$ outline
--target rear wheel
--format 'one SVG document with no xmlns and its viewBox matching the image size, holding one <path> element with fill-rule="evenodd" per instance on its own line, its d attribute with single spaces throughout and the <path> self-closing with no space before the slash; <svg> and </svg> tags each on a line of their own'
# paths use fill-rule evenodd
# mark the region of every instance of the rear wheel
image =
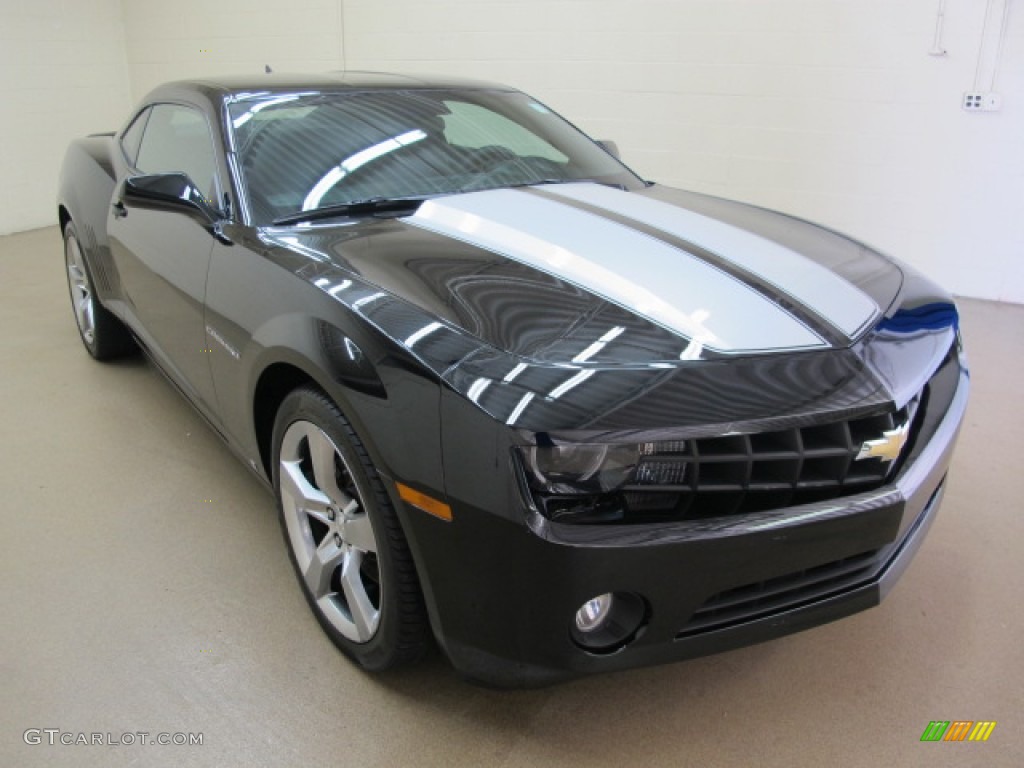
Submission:
<svg viewBox="0 0 1024 768">
<path fill-rule="evenodd" d="M 89 354 L 100 361 L 131 354 L 137 348 L 130 334 L 121 322 L 100 303 L 96 296 L 91 275 L 73 225 L 69 221 L 64 231 L 65 258 L 71 302 L 81 339 Z"/>
<path fill-rule="evenodd" d="M 340 649 L 366 669 L 378 671 L 421 656 L 427 644 L 428 627 L 415 568 L 394 509 L 362 443 L 333 402 L 317 389 L 303 387 L 287 396 L 279 409 L 274 428 L 274 482 L 284 536 L 303 592 L 321 626 Z"/>
</svg>

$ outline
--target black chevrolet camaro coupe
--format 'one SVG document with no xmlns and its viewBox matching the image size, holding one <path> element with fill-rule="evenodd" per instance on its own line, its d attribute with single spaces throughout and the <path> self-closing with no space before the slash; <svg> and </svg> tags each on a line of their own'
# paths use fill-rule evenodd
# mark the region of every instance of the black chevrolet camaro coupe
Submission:
<svg viewBox="0 0 1024 768">
<path fill-rule="evenodd" d="M 362 667 L 378 671 L 421 655 L 432 635 L 461 674 L 496 685 L 537 685 L 579 675 L 672 661 L 742 646 L 827 622 L 877 604 L 905 569 L 936 514 L 969 388 L 955 308 L 949 296 L 916 272 L 847 237 L 787 215 L 643 181 L 617 160 L 614 145 L 594 142 L 537 100 L 505 86 L 364 73 L 172 83 L 151 92 L 119 132 L 76 140 L 63 161 L 58 204 L 73 308 L 84 346 L 98 360 L 142 349 L 276 496 L 284 534 L 304 595 L 329 638 Z"/>
</svg>

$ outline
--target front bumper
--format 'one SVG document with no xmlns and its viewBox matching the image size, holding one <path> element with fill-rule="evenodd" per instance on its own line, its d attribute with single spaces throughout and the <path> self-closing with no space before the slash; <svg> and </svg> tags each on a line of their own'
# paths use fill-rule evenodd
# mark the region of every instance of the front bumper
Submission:
<svg viewBox="0 0 1024 768">
<path fill-rule="evenodd" d="M 930 439 L 902 469 L 894 482 L 876 491 L 820 503 L 744 516 L 659 525 L 607 526 L 562 525 L 540 519 L 531 528 L 453 499 L 454 524 L 449 525 L 417 515 L 409 516 L 414 547 L 429 578 L 423 581 L 436 637 L 456 668 L 471 679 L 502 686 L 538 686 L 577 676 L 676 661 L 745 646 L 832 621 L 878 604 L 905 570 L 932 523 L 942 497 L 946 473 L 967 402 L 968 374 L 961 370 L 952 400 Z M 636 638 L 612 654 L 586 652 L 571 639 L 570 624 L 581 603 L 604 592 L 627 592 L 642 596 L 648 609 L 645 625 Z"/>
</svg>

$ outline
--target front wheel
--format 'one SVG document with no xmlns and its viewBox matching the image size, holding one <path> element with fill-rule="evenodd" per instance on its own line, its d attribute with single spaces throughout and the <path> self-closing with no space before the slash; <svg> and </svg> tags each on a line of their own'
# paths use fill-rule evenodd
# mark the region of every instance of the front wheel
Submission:
<svg viewBox="0 0 1024 768">
<path fill-rule="evenodd" d="M 342 651 L 368 670 L 379 671 L 421 656 L 428 639 L 425 611 L 413 562 L 398 520 L 381 481 L 361 441 L 334 403 L 316 388 L 300 388 L 285 398 L 274 423 L 274 483 L 284 536 L 304 595 L 325 632 Z"/>
</svg>

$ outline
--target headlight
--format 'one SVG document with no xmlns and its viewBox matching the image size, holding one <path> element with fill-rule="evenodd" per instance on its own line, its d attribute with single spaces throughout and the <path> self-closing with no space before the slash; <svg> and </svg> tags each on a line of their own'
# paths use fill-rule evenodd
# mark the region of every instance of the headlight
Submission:
<svg viewBox="0 0 1024 768">
<path fill-rule="evenodd" d="M 548 494 L 569 495 L 585 495 L 609 493 L 626 484 L 633 477 L 639 458 L 639 447 L 635 445 L 579 444 L 561 444 L 563 445 L 525 447 L 520 449 L 528 481 L 532 489 Z"/>
<path fill-rule="evenodd" d="M 647 522 L 663 519 L 674 510 L 683 493 L 689 493 L 691 453 L 686 440 L 654 443 L 626 444 L 567 443 L 518 447 L 518 464 L 534 507 L 546 517 L 558 521 L 576 523 Z"/>
</svg>

